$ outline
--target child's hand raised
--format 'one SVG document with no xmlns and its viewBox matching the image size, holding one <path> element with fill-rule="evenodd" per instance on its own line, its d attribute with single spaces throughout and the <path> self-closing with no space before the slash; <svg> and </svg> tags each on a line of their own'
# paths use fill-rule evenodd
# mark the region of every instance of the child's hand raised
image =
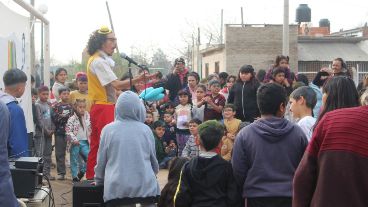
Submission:
<svg viewBox="0 0 368 207">
<path fill-rule="evenodd" d="M 205 102 L 211 105 L 212 104 L 213 104 L 212 98 L 208 96 L 204 98 Z"/>
</svg>

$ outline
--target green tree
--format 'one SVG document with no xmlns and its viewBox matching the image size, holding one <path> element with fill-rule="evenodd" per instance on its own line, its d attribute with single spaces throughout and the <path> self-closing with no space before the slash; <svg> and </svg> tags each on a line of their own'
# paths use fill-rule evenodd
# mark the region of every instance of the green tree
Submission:
<svg viewBox="0 0 368 207">
<path fill-rule="evenodd" d="M 151 67 L 156 68 L 163 68 L 169 70 L 172 66 L 171 62 L 169 61 L 167 55 L 161 50 L 163 49 L 158 48 L 155 53 L 154 53 L 152 58 Z"/>
</svg>

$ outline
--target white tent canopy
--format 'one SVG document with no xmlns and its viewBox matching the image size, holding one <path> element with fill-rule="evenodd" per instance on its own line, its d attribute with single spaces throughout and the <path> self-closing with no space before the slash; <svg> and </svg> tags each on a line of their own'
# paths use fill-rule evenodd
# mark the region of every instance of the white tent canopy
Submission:
<svg viewBox="0 0 368 207">
<path fill-rule="evenodd" d="M 0 88 L 4 88 L 3 81 L 3 75 L 9 68 L 14 66 L 18 68 L 23 70 L 27 75 L 28 79 L 26 88 L 25 92 L 19 101 L 22 108 L 23 108 L 26 119 L 27 131 L 29 132 L 33 132 L 32 107 L 31 93 L 30 62 L 30 55 L 29 32 L 29 18 L 18 14 L 9 9 L 5 5 L 0 2 L 0 19 L 4 20 L 0 29 L 0 75 L 1 79 L 0 84 Z M 13 66 L 9 61 L 13 58 Z"/>
<path fill-rule="evenodd" d="M 32 109 L 31 84 L 30 45 L 30 18 L 21 15 L 8 8 L 7 6 L 0 2 L 0 18 L 2 22 L 0 29 L 0 89 L 4 89 L 3 80 L 3 75 L 7 69 L 15 67 L 24 71 L 28 78 L 26 89 L 24 95 L 19 100 L 21 107 L 23 108 L 26 119 L 27 132 L 34 132 Z M 49 22 L 38 12 L 31 6 L 21 0 L 14 0 L 17 4 L 27 11 L 31 13 L 39 19 L 45 24 L 45 35 L 44 42 L 45 60 L 44 69 L 45 85 L 49 85 L 49 66 L 50 64 L 49 59 L 50 55 L 49 48 Z"/>
</svg>

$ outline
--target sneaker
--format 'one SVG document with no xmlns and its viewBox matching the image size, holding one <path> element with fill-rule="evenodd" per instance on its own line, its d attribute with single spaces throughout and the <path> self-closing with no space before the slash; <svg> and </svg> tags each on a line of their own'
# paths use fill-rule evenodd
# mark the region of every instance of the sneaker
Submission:
<svg viewBox="0 0 368 207">
<path fill-rule="evenodd" d="M 55 177 L 53 176 L 48 176 L 48 177 L 50 181 L 54 181 L 55 179 Z"/>
<path fill-rule="evenodd" d="M 58 175 L 57 180 L 65 180 L 65 175 Z"/>
<path fill-rule="evenodd" d="M 75 176 L 72 180 L 73 184 L 74 183 L 81 181 L 76 177 Z"/>
<path fill-rule="evenodd" d="M 86 174 L 83 172 L 79 172 L 77 176 L 80 181 L 84 176 Z"/>
</svg>

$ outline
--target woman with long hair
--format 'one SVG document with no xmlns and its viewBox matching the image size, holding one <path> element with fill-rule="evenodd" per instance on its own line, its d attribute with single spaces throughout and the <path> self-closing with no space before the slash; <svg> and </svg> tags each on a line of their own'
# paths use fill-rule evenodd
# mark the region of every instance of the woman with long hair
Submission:
<svg viewBox="0 0 368 207">
<path fill-rule="evenodd" d="M 187 78 L 188 84 L 186 88 L 185 88 L 191 95 L 192 101 L 194 105 L 197 101 L 196 94 L 196 90 L 197 86 L 199 83 L 200 79 L 199 75 L 195 72 L 190 72 L 192 73 L 189 73 Z"/>
<path fill-rule="evenodd" d="M 353 80 L 345 76 L 334 76 L 329 79 L 324 85 L 322 90 L 323 94 L 322 101 L 322 110 L 318 117 L 317 122 L 316 120 L 315 126 L 317 126 L 319 122 L 323 117 L 326 113 L 337 109 L 353 107 L 359 106 L 359 96 Z"/>
<path fill-rule="evenodd" d="M 257 103 L 257 100 L 256 96 L 258 88 L 260 84 L 255 76 L 254 68 L 250 65 L 244 65 L 239 69 L 238 78 L 236 82 L 231 89 L 229 93 L 228 102 L 235 105 L 236 109 L 236 113 L 235 117 L 243 121 L 252 122 L 260 115 Z"/>
<path fill-rule="evenodd" d="M 168 181 L 164 188 L 162 189 L 160 198 L 159 200 L 158 207 L 174 207 L 174 197 L 176 190 L 180 177 L 181 170 L 184 165 L 184 164 L 188 162 L 188 159 L 183 157 L 177 157 L 170 161 L 171 162 L 169 166 Z"/>
<path fill-rule="evenodd" d="M 278 55 L 275 60 L 275 62 L 267 72 L 263 82 L 265 82 L 266 83 L 271 81 L 274 70 L 274 69 L 279 68 L 284 68 L 285 72 L 285 77 L 288 81 L 290 85 L 292 85 L 294 78 L 292 78 L 289 63 L 289 56 L 279 55 Z"/>
<path fill-rule="evenodd" d="M 236 80 L 236 76 L 232 75 L 229 75 L 226 80 L 226 85 L 221 89 L 220 94 L 221 94 L 225 97 L 226 101 L 228 98 L 229 92 L 232 87 L 234 84 Z"/>
<path fill-rule="evenodd" d="M 64 68 L 58 68 L 55 72 L 55 81 L 52 87 L 52 96 L 58 101 L 60 100 L 59 95 L 59 94 L 58 90 L 63 87 L 67 87 L 66 81 L 68 77 L 67 76 L 67 70 Z"/>
</svg>

